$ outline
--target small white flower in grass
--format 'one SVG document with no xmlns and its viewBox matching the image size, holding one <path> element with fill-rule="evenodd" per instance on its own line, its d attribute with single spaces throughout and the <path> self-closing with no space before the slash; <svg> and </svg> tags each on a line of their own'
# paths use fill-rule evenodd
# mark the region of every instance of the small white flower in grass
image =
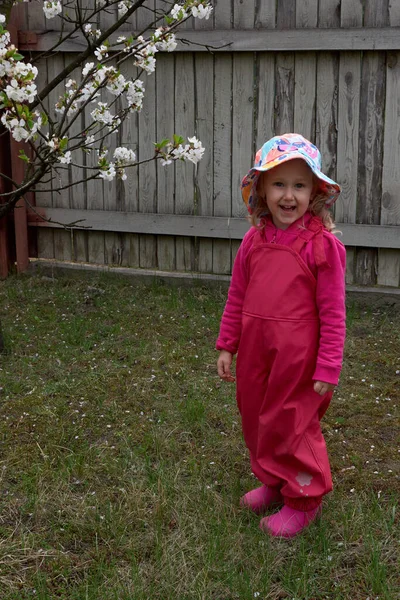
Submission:
<svg viewBox="0 0 400 600">
<path fill-rule="evenodd" d="M 355 489 L 356 488 L 352 488 L 351 490 L 350 488 L 350 493 L 354 493 Z"/>
<path fill-rule="evenodd" d="M 260 592 L 254 592 L 253 596 L 254 598 L 258 598 L 260 596 Z"/>
</svg>

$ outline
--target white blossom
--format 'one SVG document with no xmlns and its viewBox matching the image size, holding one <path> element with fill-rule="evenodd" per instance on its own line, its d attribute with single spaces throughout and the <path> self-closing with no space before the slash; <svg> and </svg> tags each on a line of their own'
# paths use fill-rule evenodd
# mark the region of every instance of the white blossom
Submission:
<svg viewBox="0 0 400 600">
<path fill-rule="evenodd" d="M 87 136 L 85 140 L 85 144 L 86 146 L 90 146 L 94 143 L 95 139 L 95 136 L 93 135 L 89 135 L 91 136 Z"/>
<path fill-rule="evenodd" d="M 113 95 L 120 95 L 127 87 L 127 83 L 124 76 L 120 74 L 112 78 L 110 78 L 110 80 L 106 87 Z"/>
<path fill-rule="evenodd" d="M 126 96 L 129 106 L 131 112 L 136 111 L 140 111 L 142 106 L 144 94 L 145 90 L 143 82 L 140 80 L 133 81 L 135 82 L 130 81 L 128 85 L 128 90 L 127 88 Z"/>
<path fill-rule="evenodd" d="M 43 5 L 43 10 L 47 19 L 51 19 L 53 18 L 62 12 L 62 8 L 61 3 L 59 0 L 53 1 L 48 1 L 46 0 Z"/>
<path fill-rule="evenodd" d="M 136 156 L 133 150 L 129 149 L 125 147 L 117 147 L 114 152 L 113 157 L 115 161 L 118 166 L 122 166 L 134 163 L 136 162 Z"/>
<path fill-rule="evenodd" d="M 52 139 L 47 141 L 46 144 L 49 147 L 53 150 L 56 150 L 58 147 L 58 138 L 55 138 L 54 135 Z"/>
<path fill-rule="evenodd" d="M 170 13 L 170 15 L 173 19 L 177 20 L 181 20 L 187 17 L 188 15 L 183 6 L 176 4 L 175 4 Z"/>
<path fill-rule="evenodd" d="M 149 74 L 155 71 L 156 59 L 152 56 L 145 57 L 136 55 L 138 59 L 133 63 L 140 68 L 144 69 Z"/>
<path fill-rule="evenodd" d="M 6 18 L 5 17 L 3 14 L 0 14 L 0 24 L 5 23 Z"/>
<path fill-rule="evenodd" d="M 189 143 L 184 146 L 180 144 L 172 151 L 170 155 L 176 159 L 188 160 L 196 165 L 201 159 L 203 155 L 205 150 L 200 140 L 199 141 L 196 137 L 187 138 Z"/>
<path fill-rule="evenodd" d="M 166 35 L 164 39 L 156 43 L 159 49 L 159 50 L 163 51 L 170 52 L 174 51 L 177 46 L 175 35 L 171 33 L 171 34 Z"/>
<path fill-rule="evenodd" d="M 26 127 L 26 122 L 22 119 L 13 118 L 11 112 L 7 111 L 1 116 L 1 121 L 6 128 L 11 132 L 13 137 L 17 141 L 27 140 L 30 136 L 30 132 Z"/>
<path fill-rule="evenodd" d="M 58 158 L 58 161 L 63 164 L 70 164 L 71 162 L 72 157 L 71 156 L 71 151 L 68 151 L 66 152 Z"/>
<path fill-rule="evenodd" d="M 100 62 L 104 56 L 105 59 L 106 58 L 108 57 L 108 47 L 104 45 L 102 45 L 94 51 L 94 53 L 96 57 Z"/>
<path fill-rule="evenodd" d="M 131 0 L 124 0 L 118 3 L 118 18 L 120 18 L 126 14 L 128 11 L 130 7 L 131 9 L 132 4 Z"/>
<path fill-rule="evenodd" d="M 83 69 L 82 68 L 82 73 L 83 77 L 86 77 L 89 72 L 93 69 L 94 65 L 94 63 L 86 63 Z"/>
<path fill-rule="evenodd" d="M 204 19 L 208 20 L 212 12 L 213 8 L 212 6 L 208 5 L 199 4 L 198 6 L 194 6 L 191 8 L 192 16 L 199 19 Z"/>
<path fill-rule="evenodd" d="M 8 47 L 10 43 L 10 33 L 7 31 L 5 31 L 0 37 L 0 49 L 4 49 Z"/>
<path fill-rule="evenodd" d="M 108 168 L 100 171 L 99 173 L 99 177 L 103 179 L 108 181 L 112 181 L 115 177 L 116 176 L 116 172 L 115 167 L 113 163 L 109 163 Z"/>
</svg>

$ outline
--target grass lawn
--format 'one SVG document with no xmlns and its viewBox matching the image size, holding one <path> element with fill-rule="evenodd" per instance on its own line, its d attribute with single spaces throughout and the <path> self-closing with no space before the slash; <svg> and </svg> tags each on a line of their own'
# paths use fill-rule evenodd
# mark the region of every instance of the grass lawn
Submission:
<svg viewBox="0 0 400 600">
<path fill-rule="evenodd" d="M 255 485 L 242 439 L 233 385 L 221 384 L 216 374 L 214 344 L 227 291 L 201 287 L 178 289 L 157 284 L 146 286 L 113 276 L 80 274 L 50 279 L 39 275 L 8 279 L 0 284 L 0 314 L 7 352 L 0 356 L 0 600 L 51 599 L 74 600 L 324 600 L 392 600 L 400 598 L 400 533 L 399 528 L 400 457 L 399 420 L 400 394 L 400 305 L 358 304 L 349 299 L 346 362 L 341 381 L 323 426 L 332 462 L 335 491 L 326 499 L 322 519 L 293 541 L 272 540 L 258 529 L 259 517 L 237 507 L 240 496 Z"/>
</svg>

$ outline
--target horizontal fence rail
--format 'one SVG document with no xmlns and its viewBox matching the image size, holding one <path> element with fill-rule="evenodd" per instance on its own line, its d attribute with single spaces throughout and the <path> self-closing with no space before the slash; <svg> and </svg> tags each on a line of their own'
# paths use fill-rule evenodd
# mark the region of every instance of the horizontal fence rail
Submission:
<svg viewBox="0 0 400 600">
<path fill-rule="evenodd" d="M 183 52 L 226 52 L 271 51 L 275 52 L 290 51 L 319 51 L 400 50 L 400 27 L 387 27 L 378 29 L 370 28 L 330 29 L 268 30 L 259 31 L 251 30 L 218 30 L 184 31 L 177 34 L 178 45 L 177 50 Z M 19 31 L 19 49 L 25 51 L 46 51 L 54 47 L 59 38 L 59 33 L 40 31 Z M 57 47 L 60 52 L 81 52 L 87 48 L 87 42 L 80 32 Z M 137 36 L 139 32 L 128 30 L 119 30 L 117 35 L 111 36 L 112 43 L 121 35 L 128 37 L 132 35 Z"/>
<path fill-rule="evenodd" d="M 28 221 L 30 226 L 63 229 L 66 224 L 79 222 L 81 226 L 95 231 L 129 233 L 138 233 L 150 235 L 166 235 L 241 240 L 249 228 L 249 224 L 245 219 L 235 218 L 161 214 L 137 213 L 129 213 L 113 211 L 61 209 L 36 207 L 36 211 L 51 221 L 43 221 L 35 214 L 29 214 Z M 400 249 L 400 226 L 389 226 L 337 223 L 336 228 L 340 240 L 347 246 L 379 247 L 384 248 Z"/>
</svg>

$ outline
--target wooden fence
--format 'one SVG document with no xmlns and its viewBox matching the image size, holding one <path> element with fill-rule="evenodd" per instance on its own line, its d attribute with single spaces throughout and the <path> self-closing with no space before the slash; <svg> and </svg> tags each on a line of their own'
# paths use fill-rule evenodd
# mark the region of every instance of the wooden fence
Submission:
<svg viewBox="0 0 400 600">
<path fill-rule="evenodd" d="M 59 194 L 37 193 L 36 202 L 51 218 L 67 223 L 83 218 L 91 230 L 67 232 L 47 224 L 38 228 L 38 257 L 159 270 L 230 274 L 235 252 L 247 227 L 239 188 L 240 180 L 252 163 L 256 149 L 273 135 L 297 131 L 316 143 L 322 152 L 324 171 L 342 185 L 343 191 L 334 212 L 348 250 L 348 284 L 399 286 L 400 273 L 400 1 L 387 0 L 215 0 L 213 19 L 185 26 L 179 37 L 186 39 L 173 54 L 158 53 L 156 73 L 145 78 L 146 92 L 142 113 L 133 116 L 110 145 L 110 153 L 117 144 L 134 148 L 140 160 L 152 155 L 152 142 L 176 133 L 199 136 L 208 151 L 197 168 L 182 163 L 167 167 L 152 162 L 131 173 L 126 182 L 93 181 L 72 187 Z M 29 52 L 50 48 L 56 34 L 49 32 L 39 6 L 22 5 L 25 33 L 20 33 L 20 46 Z M 39 87 L 56 74 L 83 45 L 77 37 L 41 66 Z M 136 32 L 146 25 L 147 11 L 139 9 L 130 27 Z M 72 182 L 82 176 L 72 167 L 63 181 Z M 51 108 L 61 92 L 60 86 L 48 100 Z M 134 74 L 134 67 L 124 63 L 124 75 Z M 164 5 L 160 0 L 147 0 L 149 7 Z M 102 27 L 116 16 L 104 13 Z"/>
</svg>

